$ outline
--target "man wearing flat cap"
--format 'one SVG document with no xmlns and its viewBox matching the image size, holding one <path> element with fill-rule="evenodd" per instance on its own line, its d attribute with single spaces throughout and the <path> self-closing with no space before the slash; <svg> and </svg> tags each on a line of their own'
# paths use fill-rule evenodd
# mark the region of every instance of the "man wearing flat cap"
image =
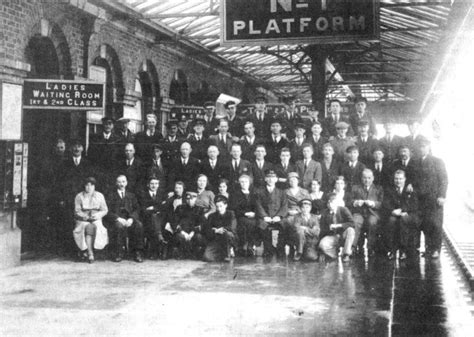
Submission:
<svg viewBox="0 0 474 337">
<path fill-rule="evenodd" d="M 210 145 L 209 138 L 204 136 L 205 129 L 206 123 L 204 119 L 199 117 L 194 120 L 192 125 L 194 132 L 189 134 L 187 139 L 190 143 L 192 147 L 193 151 L 192 151 L 191 155 L 201 161 L 203 161 L 206 157 L 208 146 Z"/>
<path fill-rule="evenodd" d="M 355 111 L 350 115 L 349 120 L 351 127 L 355 131 L 355 135 L 359 134 L 358 128 L 359 122 L 363 121 L 367 122 L 369 127 L 368 132 L 369 135 L 375 137 L 377 136 L 377 133 L 375 120 L 369 111 L 367 111 L 367 99 L 361 96 L 355 97 L 354 103 Z"/>
<path fill-rule="evenodd" d="M 353 139 L 347 136 L 348 128 L 349 128 L 349 124 L 345 122 L 338 122 L 335 126 L 337 135 L 330 140 L 330 144 L 331 144 L 334 150 L 334 156 L 337 160 L 341 161 L 345 161 L 345 154 L 348 147 L 355 145 L 355 143 Z"/>
<path fill-rule="evenodd" d="M 281 231 L 282 229 L 282 221 L 286 216 L 288 212 L 288 203 L 285 192 L 275 186 L 278 179 L 276 172 L 273 170 L 267 170 L 265 178 L 266 186 L 257 191 L 257 213 L 258 225 L 262 233 L 264 249 L 264 257 L 272 257 L 276 249 L 278 255 L 282 257 L 284 254 L 284 249 L 283 240 L 277 240 L 277 244 L 275 245 L 272 239 L 274 230 Z"/>
<path fill-rule="evenodd" d="M 298 203 L 301 210 L 301 213 L 295 216 L 294 220 L 291 227 L 292 235 L 296 248 L 294 260 L 298 261 L 302 258 L 308 261 L 316 261 L 318 257 L 317 248 L 319 239 L 320 229 L 318 218 L 316 215 L 311 213 L 312 206 L 312 202 L 310 198 L 304 198 Z"/>
</svg>

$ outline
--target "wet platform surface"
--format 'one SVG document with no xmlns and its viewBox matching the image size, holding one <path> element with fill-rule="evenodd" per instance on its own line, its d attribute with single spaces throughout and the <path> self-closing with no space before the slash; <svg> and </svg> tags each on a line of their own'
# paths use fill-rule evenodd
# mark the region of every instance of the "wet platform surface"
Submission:
<svg viewBox="0 0 474 337">
<path fill-rule="evenodd" d="M 348 264 L 337 263 L 308 263 L 238 259 L 229 264 L 211 264 L 195 261 L 146 261 L 141 265 L 127 260 L 119 264 L 108 261 L 99 261 L 92 265 L 56 259 L 25 261 L 23 265 L 0 273 L 0 336 L 98 336 L 102 335 L 133 336 L 249 336 L 253 335 L 312 336 L 473 336 L 474 319 L 469 306 L 469 297 L 459 285 L 459 276 L 454 270 L 453 260 L 444 251 L 439 261 L 419 260 L 412 263 L 401 263 L 378 259 L 373 261 L 355 260 Z"/>
</svg>

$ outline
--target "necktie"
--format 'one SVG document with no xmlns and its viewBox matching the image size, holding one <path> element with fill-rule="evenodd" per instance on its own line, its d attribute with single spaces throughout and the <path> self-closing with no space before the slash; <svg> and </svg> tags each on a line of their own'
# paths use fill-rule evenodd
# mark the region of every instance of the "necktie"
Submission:
<svg viewBox="0 0 474 337">
<path fill-rule="evenodd" d="M 185 167 L 187 163 L 187 162 L 184 158 L 183 160 L 182 163 Z"/>
<path fill-rule="evenodd" d="M 306 171 L 308 167 L 308 160 L 305 160 L 304 163 L 304 170 L 306 173 Z"/>
<path fill-rule="evenodd" d="M 120 196 L 122 200 L 124 197 L 124 192 L 122 192 L 124 191 L 120 192 Z"/>
<path fill-rule="evenodd" d="M 234 160 L 234 171 L 237 171 L 238 165 L 237 160 Z"/>
<path fill-rule="evenodd" d="M 75 166 L 78 166 L 79 164 L 79 159 L 78 158 L 74 158 Z"/>
<path fill-rule="evenodd" d="M 211 168 L 214 169 L 215 167 L 215 163 L 216 162 L 212 161 L 209 163 L 211 164 Z"/>
<path fill-rule="evenodd" d="M 155 193 L 152 193 L 151 195 L 152 199 L 155 199 Z"/>
<path fill-rule="evenodd" d="M 404 160 L 403 159 L 402 164 L 405 168 L 407 165 L 407 164 L 406 160 Z"/>
<path fill-rule="evenodd" d="M 337 220 L 336 213 L 334 212 L 331 213 L 332 219 L 332 224 L 336 224 L 337 222 Z"/>
<path fill-rule="evenodd" d="M 131 165 L 131 161 L 129 160 L 127 160 L 127 166 L 130 167 Z"/>
<path fill-rule="evenodd" d="M 287 164 L 285 163 L 284 162 L 283 167 L 284 171 L 288 170 L 287 169 Z"/>
</svg>

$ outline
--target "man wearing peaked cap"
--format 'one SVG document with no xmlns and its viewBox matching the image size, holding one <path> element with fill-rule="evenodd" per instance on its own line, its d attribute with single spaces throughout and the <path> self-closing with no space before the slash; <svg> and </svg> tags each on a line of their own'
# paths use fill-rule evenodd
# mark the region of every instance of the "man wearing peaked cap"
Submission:
<svg viewBox="0 0 474 337">
<path fill-rule="evenodd" d="M 301 122 L 297 122 L 294 127 L 294 132 L 295 136 L 294 138 L 289 144 L 290 149 L 291 153 L 291 157 L 293 162 L 296 162 L 303 159 L 303 154 L 302 152 L 304 144 L 309 143 L 306 139 L 305 132 L 306 134 L 306 128 L 305 124 Z"/>
<path fill-rule="evenodd" d="M 205 159 L 207 153 L 207 149 L 210 144 L 208 137 L 204 136 L 206 121 L 202 118 L 196 118 L 193 122 L 192 126 L 194 132 L 189 134 L 187 139 L 190 143 L 192 147 L 193 151 L 192 150 L 191 156 L 195 157 L 201 161 Z"/>
<path fill-rule="evenodd" d="M 217 132 L 217 128 L 218 120 L 215 115 L 215 109 L 216 111 L 215 102 L 213 102 L 209 101 L 204 103 L 203 108 L 204 106 L 204 114 L 203 119 L 205 120 L 206 124 L 206 128 L 205 133 L 206 137 L 214 134 Z"/>
<path fill-rule="evenodd" d="M 374 119 L 370 112 L 366 111 L 367 107 L 367 99 L 361 96 L 355 97 L 354 103 L 355 111 L 351 114 L 349 118 L 349 122 L 352 128 L 355 132 L 355 135 L 358 135 L 358 123 L 361 121 L 367 121 L 369 126 L 369 130 L 368 131 L 370 136 L 377 136 L 376 124 Z"/>
<path fill-rule="evenodd" d="M 178 130 L 177 134 L 179 138 L 184 139 L 186 139 L 190 133 L 190 127 L 188 124 L 188 116 L 185 114 L 177 114 L 178 126 Z"/>
<path fill-rule="evenodd" d="M 264 138 L 268 136 L 270 132 L 270 122 L 271 116 L 268 114 L 266 106 L 266 98 L 263 96 L 257 96 L 256 99 L 255 108 L 249 118 L 253 123 L 255 127 L 256 132 L 256 136 L 260 138 Z"/>
</svg>

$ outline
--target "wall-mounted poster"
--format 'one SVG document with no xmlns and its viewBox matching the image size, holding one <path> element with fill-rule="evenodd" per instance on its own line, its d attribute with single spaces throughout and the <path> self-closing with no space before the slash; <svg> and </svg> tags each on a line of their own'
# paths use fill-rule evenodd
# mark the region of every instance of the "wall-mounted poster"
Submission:
<svg viewBox="0 0 474 337">
<path fill-rule="evenodd" d="M 22 86 L 20 85 L 8 83 L 2 83 L 0 99 L 1 99 L 0 120 L 0 140 L 21 140 L 22 114 Z"/>
</svg>

